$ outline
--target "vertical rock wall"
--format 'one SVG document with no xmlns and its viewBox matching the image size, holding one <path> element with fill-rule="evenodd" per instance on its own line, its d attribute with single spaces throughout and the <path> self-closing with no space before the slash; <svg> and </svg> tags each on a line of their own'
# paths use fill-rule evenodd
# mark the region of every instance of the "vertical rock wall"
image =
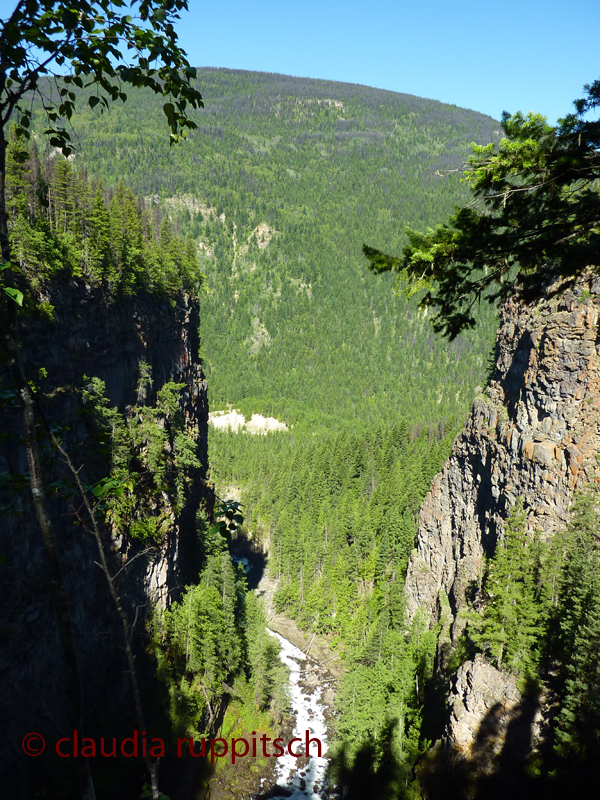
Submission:
<svg viewBox="0 0 600 800">
<path fill-rule="evenodd" d="M 544 538 L 565 524 L 575 491 L 599 476 L 596 454 L 600 452 L 600 278 L 580 279 L 573 290 L 556 294 L 557 285 L 548 289 L 546 297 L 532 307 L 510 300 L 502 309 L 498 334 L 496 369 L 488 388 L 475 400 L 465 427 L 441 473 L 434 480 L 421 509 L 417 548 L 411 555 L 406 582 L 406 593 L 411 614 L 420 606 L 435 620 L 443 609 L 438 600 L 441 590 L 448 595 L 453 621 L 454 641 L 464 628 L 457 615 L 480 584 L 485 554 L 492 555 L 508 511 L 518 495 L 523 499 L 530 531 L 539 530 Z"/>
<path fill-rule="evenodd" d="M 411 556 L 405 582 L 410 613 L 422 607 L 432 621 L 442 619 L 438 653 L 440 667 L 467 624 L 463 612 L 480 587 L 486 557 L 493 554 L 508 512 L 518 496 L 522 497 L 529 531 L 548 537 L 565 525 L 575 492 L 588 482 L 600 480 L 600 330 L 600 279 L 588 276 L 579 280 L 572 290 L 557 293 L 558 285 L 548 288 L 546 296 L 532 307 L 510 300 L 502 310 L 496 346 L 496 363 L 493 378 L 474 403 L 464 430 L 455 443 L 450 458 L 434 481 L 421 509 L 417 546 Z M 539 745 L 552 703 L 532 692 L 521 696 L 515 677 L 492 666 L 479 656 L 461 666 L 447 688 L 446 724 L 440 739 L 427 755 L 420 769 L 421 785 L 426 797 L 505 796 L 517 791 L 525 759 Z"/>
<path fill-rule="evenodd" d="M 182 586 L 197 578 L 198 551 L 195 517 L 199 506 L 212 507 L 212 493 L 206 479 L 208 414 L 206 385 L 198 357 L 199 306 L 182 295 L 175 302 L 142 295 L 115 300 L 74 281 L 54 289 L 50 299 L 55 307 L 55 322 L 26 318 L 21 331 L 25 365 L 29 376 L 37 380 L 42 367 L 48 376 L 39 379 L 45 414 L 50 424 L 69 429 L 64 437 L 86 481 L 98 480 L 100 465 L 94 461 L 96 428 L 81 411 L 80 388 L 85 374 L 105 380 L 108 399 L 123 412 L 138 401 L 139 364 L 143 360 L 151 366 L 152 384 L 145 402 L 152 404 L 160 387 L 168 380 L 184 384 L 179 406 L 197 437 L 197 456 L 203 467 L 192 470 L 182 513 L 173 516 L 171 528 L 161 544 L 145 551 L 140 542 L 112 541 L 112 572 L 122 569 L 118 587 L 131 619 L 137 619 L 134 635 L 142 681 L 152 685 L 152 662 L 143 663 L 144 620 L 151 605 L 176 599 Z M 8 507 L 0 518 L 0 552 L 6 560 L 0 566 L 0 676 L 5 690 L 0 698 L 0 786 L 13 788 L 14 797 L 29 798 L 33 783 L 55 766 L 50 753 L 44 762 L 26 757 L 20 745 L 25 734 L 35 731 L 44 735 L 49 747 L 61 736 L 69 736 L 70 715 L 63 659 L 41 534 L 26 490 L 19 495 L 0 489 L 0 503 Z M 98 555 L 94 538 L 80 526 L 74 525 L 72 510 L 64 502 L 48 498 L 71 607 L 80 670 L 84 679 L 84 726 L 114 737 L 113 723 L 131 706 L 129 681 L 122 646 L 122 632 L 103 574 L 97 565 Z M 1 433 L 9 434 L 0 442 L 0 473 L 27 473 L 19 409 L 0 408 Z M 47 447 L 43 452 L 47 482 L 57 471 Z"/>
</svg>

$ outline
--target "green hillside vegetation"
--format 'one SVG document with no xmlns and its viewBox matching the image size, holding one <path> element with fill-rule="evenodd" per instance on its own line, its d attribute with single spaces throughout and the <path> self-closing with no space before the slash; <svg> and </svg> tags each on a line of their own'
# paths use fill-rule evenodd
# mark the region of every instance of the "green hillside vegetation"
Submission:
<svg viewBox="0 0 600 800">
<path fill-rule="evenodd" d="M 498 124 L 484 115 L 416 97 L 352 85 L 256 73 L 204 69 L 197 71 L 206 109 L 193 115 L 199 126 L 181 147 L 170 148 L 163 135 L 161 103 L 149 92 L 130 92 L 126 104 L 115 103 L 103 114 L 81 102 L 73 119 L 80 146 L 74 161 L 113 188 L 121 181 L 168 213 L 176 230 L 194 238 L 209 291 L 202 299 L 202 334 L 213 410 L 230 403 L 247 413 L 268 413 L 307 429 L 366 426 L 381 419 L 393 422 L 400 414 L 419 423 L 463 414 L 482 378 L 495 327 L 494 313 L 486 308 L 478 329 L 449 346 L 437 340 L 415 305 L 392 297 L 389 284 L 370 275 L 361 252 L 363 242 L 394 250 L 404 245 L 404 224 L 422 227 L 465 201 L 467 194 L 454 173 L 442 177 L 446 169 L 461 166 L 472 142 L 495 141 Z M 41 130 L 42 111 L 35 115 Z"/>
<path fill-rule="evenodd" d="M 600 551 L 598 547 L 599 513 L 597 487 L 589 487 L 575 498 L 569 523 L 546 542 L 526 532 L 526 515 L 520 498 L 511 510 L 494 556 L 489 560 L 480 596 L 468 615 L 467 627 L 447 669 L 447 680 L 460 662 L 480 652 L 498 668 L 516 674 L 526 702 L 533 703 L 542 695 L 552 698 L 552 713 L 548 716 L 542 745 L 531 758 L 522 752 L 520 766 L 513 766 L 511 775 L 529 796 L 564 797 L 571 794 L 581 797 L 593 797 L 597 788 L 600 716 L 600 677 L 598 669 L 598 637 L 600 633 Z M 487 778 L 479 776 L 479 791 L 492 790 L 493 784 L 486 784 Z M 456 785 L 461 785 L 464 777 L 455 764 Z"/>
<path fill-rule="evenodd" d="M 91 286 L 103 284 L 114 294 L 131 294 L 140 289 L 162 295 L 174 295 L 182 291 L 197 292 L 202 281 L 192 240 L 183 241 L 173 233 L 169 220 L 156 209 L 150 210 L 121 182 L 105 191 L 100 181 L 89 181 L 85 170 L 76 170 L 63 157 L 47 158 L 41 165 L 35 144 L 30 150 L 13 133 L 7 149 L 7 171 L 6 188 L 9 231 L 14 258 L 30 291 L 37 295 L 55 279 L 82 278 Z"/>
<path fill-rule="evenodd" d="M 10 242 L 25 314 L 40 313 L 55 336 L 54 310 L 48 299 L 65 284 L 85 282 L 90 290 L 101 290 L 107 303 L 117 303 L 122 295 L 153 294 L 162 304 L 185 291 L 197 292 L 202 279 L 192 241 L 180 239 L 158 206 L 150 210 L 122 183 L 107 189 L 60 157 L 39 159 L 35 146 L 30 150 L 13 134 L 7 152 L 7 196 Z M 178 736 L 197 738 L 215 732 L 214 709 L 224 710 L 223 729 L 230 737 L 255 729 L 273 736 L 287 714 L 287 672 L 279 659 L 279 645 L 266 631 L 266 617 L 253 592 L 248 592 L 244 571 L 233 563 L 223 536 L 201 510 L 196 520 L 202 569 L 196 585 L 189 586 L 169 609 L 153 613 L 152 642 L 146 641 L 156 660 L 158 691 L 150 716 L 175 751 Z M 178 410 L 178 394 L 185 385 L 167 381 L 157 392 L 155 404 L 151 404 L 151 367 L 142 361 L 139 366 L 138 403 L 122 414 L 106 399 L 104 382 L 93 376 L 94 364 L 88 365 L 93 377 L 81 376 L 82 386 L 73 388 L 83 399 L 82 413 L 94 420 L 93 435 L 77 450 L 93 486 L 78 485 L 67 471 L 46 490 L 70 503 L 74 497 L 88 496 L 90 516 L 113 532 L 151 548 L 162 541 L 185 503 L 185 492 L 199 466 L 196 437 Z M 0 485 L 10 499 L 0 507 L 0 516 L 13 513 L 14 495 L 29 487 L 29 475 L 1 472 Z M 39 429 L 39 446 L 44 454 L 44 475 L 57 466 L 52 454 L 66 430 L 55 425 L 49 430 Z M 124 792 L 133 773 L 110 763 L 97 783 L 118 784 Z M 0 381 L 1 407 L 15 407 L 17 394 L 5 370 Z M 57 786 L 68 795 L 70 776 L 66 773 L 44 779 L 39 791 Z M 74 513 L 88 535 L 91 524 L 84 505 Z M 46 404 L 53 393 L 36 390 L 39 405 Z M 0 303 L 5 313 L 14 300 L 2 293 Z M 39 369 L 40 382 L 46 387 L 47 370 Z"/>
<path fill-rule="evenodd" d="M 413 764 L 423 748 L 420 736 L 426 682 L 432 673 L 438 629 L 428 631 L 426 621 L 418 616 L 409 624 L 406 619 L 403 591 L 407 562 L 415 540 L 418 510 L 432 479 L 448 455 L 456 430 L 422 428 L 419 434 L 402 421 L 390 427 L 383 424 L 365 434 L 342 433 L 309 439 L 301 445 L 287 435 L 252 436 L 213 432 L 210 456 L 213 472 L 222 486 L 237 480 L 245 486 L 246 525 L 252 538 L 270 538 L 270 570 L 280 582 L 275 597 L 276 609 L 296 618 L 301 627 L 323 634 L 341 654 L 347 671 L 339 691 L 335 728 L 337 753 L 333 771 L 342 780 L 345 766 L 352 765 L 361 748 L 373 746 L 369 770 L 382 782 L 377 791 L 371 786 L 371 797 L 408 797 Z M 378 771 L 387 757 L 398 766 L 394 778 L 384 781 Z M 381 744 L 388 735 L 386 758 Z"/>
<path fill-rule="evenodd" d="M 253 592 L 248 592 L 243 567 L 232 563 L 223 536 L 211 532 L 205 520 L 198 519 L 206 560 L 198 584 L 187 588 L 181 600 L 165 611 L 157 612 L 154 619 L 154 649 L 158 664 L 158 678 L 169 691 L 171 734 L 174 744 L 177 737 L 189 737 L 198 740 L 203 731 L 203 723 L 208 720 L 213 724 L 214 714 L 222 702 L 225 685 L 232 684 L 225 724 L 236 727 L 240 733 L 257 728 L 273 732 L 273 726 L 280 724 L 289 704 L 287 693 L 288 671 L 279 659 L 280 644 L 267 632 L 265 612 Z"/>
<path fill-rule="evenodd" d="M 493 141 L 481 147 L 476 144 L 463 172 L 463 182 L 470 186 L 471 199 L 445 222 L 423 231 L 408 230 L 409 245 L 403 249 L 401 257 L 387 255 L 365 244 L 364 251 L 374 272 L 396 272 L 398 285 L 421 294 L 420 308 L 434 310 L 433 328 L 451 339 L 477 323 L 472 310 L 484 296 L 491 303 L 516 297 L 529 303 L 542 297 L 549 280 L 561 276 L 564 286 L 572 286 L 583 271 L 596 264 L 599 240 L 600 202 L 598 187 L 600 176 L 600 123 L 594 116 L 600 106 L 600 79 L 584 86 L 585 97 L 574 100 L 575 111 L 567 114 L 552 127 L 540 113 L 503 112 L 501 124 L 503 136 L 497 147 Z"/>
<path fill-rule="evenodd" d="M 305 627 L 328 636 L 343 657 L 348 671 L 340 691 L 336 724 L 339 776 L 354 768 L 365 747 L 372 747 L 369 775 L 379 766 L 377 797 L 411 796 L 412 767 L 423 748 L 421 724 L 425 685 L 432 670 L 437 631 L 416 618 L 408 636 L 402 591 L 407 560 L 414 543 L 418 508 L 431 480 L 442 465 L 478 383 L 483 383 L 496 325 L 495 310 L 483 306 L 478 326 L 449 343 L 436 338 L 414 302 L 392 296 L 391 281 L 371 275 L 362 254 L 363 241 L 393 252 L 405 244 L 404 224 L 423 228 L 467 198 L 454 170 L 466 160 L 470 142 L 494 141 L 497 124 L 488 117 L 432 101 L 351 85 L 222 70 L 199 70 L 198 81 L 207 107 L 194 118 L 200 125 L 183 146 L 170 149 L 163 138 L 160 102 L 151 93 L 131 92 L 125 106 L 114 104 L 103 114 L 81 102 L 72 118 L 80 147 L 71 163 L 46 153 L 41 173 L 48 184 L 48 207 L 36 200 L 37 162 L 32 151 L 21 178 L 32 202 L 20 215 L 23 271 L 37 272 L 40 281 L 64 272 L 129 293 L 146 284 L 162 294 L 203 285 L 201 332 L 212 410 L 232 405 L 246 413 L 272 414 L 294 426 L 292 432 L 264 437 L 211 432 L 211 464 L 219 492 L 234 484 L 242 487 L 247 528 L 271 541 L 270 567 L 281 582 L 275 603 Z M 161 674 L 172 698 L 172 717 L 181 730 L 191 730 L 226 679 L 245 697 L 245 676 L 262 688 L 250 703 L 277 716 L 285 705 L 271 647 L 253 647 L 233 621 L 232 608 L 241 614 L 228 560 L 215 551 L 198 585 L 156 625 Z M 42 111 L 34 109 L 34 131 L 43 129 Z M 57 252 L 56 258 L 36 249 L 38 240 Z M 249 620 L 261 620 L 260 611 L 248 605 Z M 398 767 L 385 778 L 389 759 Z M 206 613 L 214 594 L 214 614 Z"/>
<path fill-rule="evenodd" d="M 414 543 L 418 509 L 434 474 L 440 469 L 478 383 L 483 382 L 496 324 L 493 310 L 485 308 L 478 327 L 450 344 L 437 339 L 413 302 L 392 296 L 391 282 L 370 275 L 361 251 L 364 240 L 388 250 L 404 246 L 404 224 L 423 227 L 467 198 L 457 176 L 443 173 L 464 163 L 471 141 L 493 141 L 497 124 L 487 117 L 435 102 L 356 86 L 223 70 L 199 70 L 198 79 L 207 108 L 196 118 L 200 127 L 181 148 L 169 149 L 161 135 L 160 106 L 150 94 L 131 93 L 126 105 L 102 114 L 87 109 L 74 117 L 81 149 L 74 160 L 111 187 L 125 179 L 153 212 L 168 215 L 175 230 L 194 239 L 207 291 L 202 296 L 201 331 L 212 409 L 233 405 L 246 413 L 272 414 L 294 426 L 292 433 L 264 437 L 211 432 L 210 464 L 219 492 L 234 484 L 242 487 L 247 529 L 271 542 L 270 567 L 281 582 L 275 603 L 304 627 L 328 636 L 342 655 L 348 671 L 339 694 L 336 727 L 338 753 L 333 769 L 342 781 L 370 746 L 369 776 L 377 775 L 377 797 L 410 796 L 413 766 L 424 745 L 420 738 L 425 686 L 433 667 L 436 631 L 427 632 L 424 620 L 415 619 L 408 639 L 402 591 L 407 560 Z M 168 680 L 183 704 L 177 713 L 194 721 L 205 703 L 194 698 L 207 666 L 196 673 L 169 637 L 167 671 L 180 664 L 178 676 Z M 204 591 L 192 589 L 188 601 L 193 606 Z M 390 778 L 383 767 L 391 760 L 397 766 Z M 271 708 L 279 706 L 277 689 L 272 689 Z M 222 623 L 203 620 L 207 630 Z"/>
</svg>

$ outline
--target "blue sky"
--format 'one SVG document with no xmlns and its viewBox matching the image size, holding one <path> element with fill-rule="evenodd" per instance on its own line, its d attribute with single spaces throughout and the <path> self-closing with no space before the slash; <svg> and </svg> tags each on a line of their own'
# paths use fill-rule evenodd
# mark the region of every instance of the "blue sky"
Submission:
<svg viewBox="0 0 600 800">
<path fill-rule="evenodd" d="M 183 15 L 178 30 L 181 42 L 195 66 L 225 67 L 351 82 L 427 97 L 481 111 L 498 119 L 503 110 L 540 111 L 552 122 L 572 110 L 572 100 L 582 95 L 583 85 L 600 77 L 600 0 L 505 0 L 493 3 L 470 0 L 428 0 L 403 2 L 378 0 L 278 0 L 217 0 L 212 2 L 189 0 L 190 11 Z"/>
</svg>

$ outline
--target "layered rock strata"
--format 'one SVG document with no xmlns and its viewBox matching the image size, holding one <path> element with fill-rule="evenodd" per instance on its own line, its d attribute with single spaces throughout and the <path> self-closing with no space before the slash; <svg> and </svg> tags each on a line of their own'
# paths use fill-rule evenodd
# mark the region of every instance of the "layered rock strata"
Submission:
<svg viewBox="0 0 600 800">
<path fill-rule="evenodd" d="M 545 297 L 532 307 L 510 300 L 502 309 L 496 347 L 496 366 L 490 385 L 476 398 L 463 432 L 457 440 L 442 472 L 435 478 L 421 509 L 417 548 L 411 555 L 406 582 L 406 593 L 411 614 L 422 607 L 433 621 L 443 614 L 445 593 L 450 601 L 449 626 L 454 643 L 464 628 L 460 613 L 480 586 L 485 556 L 493 554 L 504 521 L 517 496 L 523 498 L 529 532 L 540 531 L 543 539 L 565 524 L 575 491 L 590 481 L 599 480 L 596 454 L 600 453 L 600 334 L 598 327 L 600 308 L 600 278 L 581 279 L 573 289 L 560 293 L 557 285 L 548 288 Z"/>
</svg>

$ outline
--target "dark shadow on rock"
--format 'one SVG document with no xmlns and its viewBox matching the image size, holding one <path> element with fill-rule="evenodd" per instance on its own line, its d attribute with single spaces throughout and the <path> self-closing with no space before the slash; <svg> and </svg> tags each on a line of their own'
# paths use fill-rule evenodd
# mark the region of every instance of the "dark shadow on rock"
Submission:
<svg viewBox="0 0 600 800">
<path fill-rule="evenodd" d="M 515 412 L 516 406 L 520 400 L 524 389 L 525 374 L 529 364 L 531 351 L 534 347 L 530 332 L 526 330 L 522 334 L 514 350 L 514 354 L 509 368 L 502 382 L 506 395 L 507 405 L 509 416 L 511 419 Z"/>
<path fill-rule="evenodd" d="M 496 703 L 489 711 L 482 721 L 476 734 L 471 754 L 467 754 L 455 747 L 446 740 L 439 740 L 423 757 L 417 767 L 418 778 L 425 797 L 429 800 L 473 800 L 477 795 L 479 779 L 484 773 L 494 769 L 494 746 L 500 725 L 501 703 Z"/>
<path fill-rule="evenodd" d="M 429 800 L 538 800 L 557 800 L 572 797 L 581 800 L 598 796 L 598 781 L 581 780 L 581 789 L 574 794 L 571 790 L 573 786 L 563 773 L 559 777 L 550 774 L 552 764 L 543 765 L 538 758 L 534 763 L 531 756 L 533 724 L 540 703 L 534 685 L 526 688 L 522 702 L 514 709 L 507 726 L 502 747 L 498 750 L 497 742 L 501 727 L 502 706 L 498 702 L 489 710 L 479 726 L 471 752 L 467 753 L 454 747 L 446 740 L 439 740 L 424 756 L 416 769 L 423 796 Z M 593 794 L 588 793 L 593 785 Z"/>
<path fill-rule="evenodd" d="M 426 683 L 423 710 L 423 716 L 421 730 L 421 737 L 430 741 L 437 741 L 442 737 L 447 720 L 447 685 L 440 672 L 434 672 L 433 677 Z M 438 661 L 440 665 L 445 664 L 451 647 L 450 642 L 443 644 L 443 648 L 438 654 Z"/>
<path fill-rule="evenodd" d="M 268 560 L 266 555 L 262 550 L 259 545 L 243 536 L 239 536 L 232 539 L 229 544 L 229 552 L 234 558 L 247 560 L 249 568 L 246 573 L 246 576 L 249 590 L 256 589 L 266 569 Z"/>
<path fill-rule="evenodd" d="M 492 451 L 488 450 L 485 464 L 481 464 L 478 458 L 471 458 L 472 464 L 473 477 L 478 487 L 476 494 L 474 514 L 477 521 L 478 529 L 481 533 L 481 543 L 485 553 L 488 558 L 493 555 L 498 537 L 498 529 L 493 511 L 496 510 L 497 502 L 494 498 L 492 488 Z"/>
<path fill-rule="evenodd" d="M 179 759 L 174 753 L 171 758 L 167 757 L 161 766 L 162 789 L 171 800 L 195 800 L 199 797 L 208 796 L 209 781 L 214 774 L 214 768 L 210 763 L 209 759 L 205 757 L 196 758 L 186 754 Z M 195 752 L 199 751 L 198 744 Z"/>
<path fill-rule="evenodd" d="M 522 769 L 525 765 L 528 755 L 532 750 L 534 721 L 539 708 L 539 694 L 536 682 L 527 677 L 525 684 L 522 700 L 515 710 L 515 716 L 509 723 L 506 731 L 504 744 L 498 766 L 498 775 L 507 775 L 514 771 L 515 767 Z"/>
</svg>

